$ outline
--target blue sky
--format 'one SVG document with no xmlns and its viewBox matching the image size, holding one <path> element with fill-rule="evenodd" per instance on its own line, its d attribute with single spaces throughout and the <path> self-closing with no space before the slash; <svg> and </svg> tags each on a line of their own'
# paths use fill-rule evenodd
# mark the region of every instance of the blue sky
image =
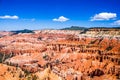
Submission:
<svg viewBox="0 0 120 80">
<path fill-rule="evenodd" d="M 34 29 L 32 30 L 39 29 L 58 29 L 73 26 L 78 26 L 91 27 L 98 26 L 105 27 L 103 26 L 110 27 L 120 26 L 120 0 L 0 0 L 0 30 L 11 30 L 30 29 Z"/>
</svg>

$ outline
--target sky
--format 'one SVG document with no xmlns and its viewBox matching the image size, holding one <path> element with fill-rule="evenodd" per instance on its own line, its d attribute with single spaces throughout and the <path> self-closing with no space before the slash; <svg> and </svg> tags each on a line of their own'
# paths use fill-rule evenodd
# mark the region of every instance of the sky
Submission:
<svg viewBox="0 0 120 80">
<path fill-rule="evenodd" d="M 120 0 L 0 0 L 0 30 L 3 31 L 15 30 L 28 29 L 34 30 L 43 29 L 59 29 L 67 27 L 75 26 L 88 27 L 119 27 L 120 25 Z"/>
</svg>

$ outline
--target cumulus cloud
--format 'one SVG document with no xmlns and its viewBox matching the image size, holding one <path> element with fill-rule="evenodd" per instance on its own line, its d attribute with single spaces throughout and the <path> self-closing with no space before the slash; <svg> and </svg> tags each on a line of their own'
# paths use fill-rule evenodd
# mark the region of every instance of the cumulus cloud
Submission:
<svg viewBox="0 0 120 80">
<path fill-rule="evenodd" d="M 90 18 L 92 19 L 90 21 L 103 20 L 107 20 L 114 19 L 118 16 L 116 15 L 118 14 L 114 13 L 103 12 L 98 14 L 97 14 Z"/>
<path fill-rule="evenodd" d="M 58 17 L 60 18 L 54 18 L 53 21 L 64 22 L 69 20 L 69 19 L 63 16 Z"/>
<path fill-rule="evenodd" d="M 114 25 L 120 25 L 120 20 L 118 20 L 113 23 L 111 24 Z"/>
<path fill-rule="evenodd" d="M 19 17 L 15 15 L 14 16 L 6 15 L 4 16 L 0 16 L 0 19 L 19 19 Z"/>
</svg>

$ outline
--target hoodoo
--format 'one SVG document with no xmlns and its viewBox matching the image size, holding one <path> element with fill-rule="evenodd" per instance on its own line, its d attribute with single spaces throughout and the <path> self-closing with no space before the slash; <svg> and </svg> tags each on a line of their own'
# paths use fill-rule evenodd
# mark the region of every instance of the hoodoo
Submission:
<svg viewBox="0 0 120 80">
<path fill-rule="evenodd" d="M 5 36 L 1 36 L 0 41 L 0 61 L 1 63 L 0 68 L 3 68 L 5 65 L 4 73 L 0 73 L 0 79 L 4 80 L 8 80 L 7 77 L 9 77 L 13 80 L 28 80 L 29 77 L 32 80 L 34 77 L 34 80 L 106 80 L 119 80 L 120 78 L 120 30 L 118 29 L 102 29 L 97 28 L 95 29 L 89 29 L 84 32 L 83 30 L 76 30 L 78 31 L 71 30 L 43 30 L 35 31 L 31 33 L 12 34 L 12 32 L 7 33 Z M 17 73 L 18 71 L 18 74 L 14 74 Z M 8 75 L 10 76 L 5 76 Z"/>
</svg>

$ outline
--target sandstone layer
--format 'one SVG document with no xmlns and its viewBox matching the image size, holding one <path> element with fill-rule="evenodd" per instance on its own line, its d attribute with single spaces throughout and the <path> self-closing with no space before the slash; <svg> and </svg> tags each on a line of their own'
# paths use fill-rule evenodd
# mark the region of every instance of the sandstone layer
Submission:
<svg viewBox="0 0 120 80">
<path fill-rule="evenodd" d="M 28 72 L 33 75 L 31 75 L 25 76 L 26 73 L 23 74 L 25 75 L 19 78 L 21 80 L 26 80 L 29 76 L 33 80 L 32 78 L 35 78 L 35 80 L 119 80 L 120 78 L 120 30 L 118 29 L 90 29 L 86 31 L 82 30 L 81 31 L 67 30 L 38 30 L 33 32 L 35 33 L 21 33 L 17 34 L 9 35 L 8 34 L 4 36 L 1 36 L 0 41 L 0 62 L 5 65 L 5 64 L 11 66 L 19 68 L 24 72 Z M 7 80 L 9 79 L 4 79 L 0 77 L 3 80 Z M 20 73 L 20 71 L 17 72 Z"/>
</svg>

